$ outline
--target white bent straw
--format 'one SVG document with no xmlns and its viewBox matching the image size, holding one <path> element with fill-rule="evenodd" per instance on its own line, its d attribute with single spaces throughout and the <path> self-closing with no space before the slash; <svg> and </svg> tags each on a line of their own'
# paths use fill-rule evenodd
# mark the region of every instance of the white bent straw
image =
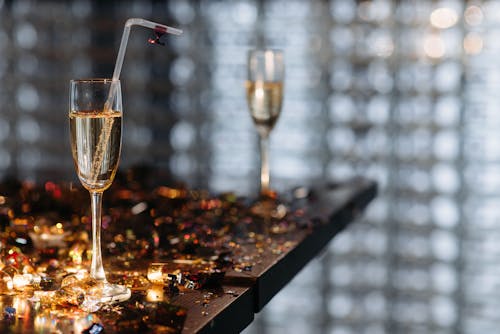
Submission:
<svg viewBox="0 0 500 334">
<path fill-rule="evenodd" d="M 120 75 L 123 63 L 127 45 L 131 27 L 135 25 L 141 26 L 155 30 L 165 33 L 176 35 L 182 34 L 182 30 L 147 20 L 140 18 L 129 18 L 126 22 L 124 28 L 117 58 L 114 69 L 110 91 L 107 99 L 105 105 L 105 110 L 109 110 L 116 90 L 115 86 L 115 82 L 119 80 Z"/>
<path fill-rule="evenodd" d="M 164 34 L 166 33 L 176 35 L 180 35 L 182 30 L 147 20 L 140 18 L 131 18 L 126 21 L 124 28 L 117 58 L 110 88 L 104 107 L 104 112 L 108 112 L 112 111 L 112 102 L 116 93 L 116 83 L 118 82 L 123 63 L 131 27 L 137 25 L 155 30 Z M 111 133 L 111 129 L 114 121 L 113 118 L 106 118 L 104 126 L 99 136 L 97 147 L 93 161 L 93 166 L 91 170 L 91 179 L 95 182 L 102 166 L 102 159 L 104 158 L 105 144 L 109 139 Z"/>
</svg>

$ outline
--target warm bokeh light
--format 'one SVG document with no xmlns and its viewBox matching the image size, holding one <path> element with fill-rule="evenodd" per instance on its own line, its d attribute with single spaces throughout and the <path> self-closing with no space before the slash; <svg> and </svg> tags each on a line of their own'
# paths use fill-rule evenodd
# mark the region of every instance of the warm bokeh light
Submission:
<svg viewBox="0 0 500 334">
<path fill-rule="evenodd" d="M 437 28 L 444 29 L 449 28 L 453 26 L 457 23 L 458 19 L 458 15 L 455 10 L 445 7 L 435 9 L 430 16 L 430 21 L 433 26 Z"/>
<path fill-rule="evenodd" d="M 444 56 L 445 52 L 445 48 L 443 39 L 439 35 L 435 34 L 429 34 L 424 40 L 424 51 L 427 56 L 433 58 L 440 58 Z"/>
<path fill-rule="evenodd" d="M 150 302 L 159 302 L 164 300 L 164 285 L 158 284 L 153 284 L 148 290 L 147 288 L 146 296 L 146 300 Z"/>
<path fill-rule="evenodd" d="M 475 26 L 479 25 L 483 22 L 484 16 L 482 9 L 478 6 L 474 5 L 468 6 L 464 13 L 464 18 L 466 23 L 471 26 Z"/>
<path fill-rule="evenodd" d="M 474 55 L 478 54 L 482 51 L 483 47 L 483 39 L 480 34 L 473 32 L 469 32 L 465 37 L 463 42 L 463 46 L 466 53 L 470 55 Z"/>
</svg>

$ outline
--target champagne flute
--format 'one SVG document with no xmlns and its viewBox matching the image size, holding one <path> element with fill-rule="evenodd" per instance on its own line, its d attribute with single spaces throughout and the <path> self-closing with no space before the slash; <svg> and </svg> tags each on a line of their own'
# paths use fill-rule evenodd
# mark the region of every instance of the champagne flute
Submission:
<svg viewBox="0 0 500 334">
<path fill-rule="evenodd" d="M 102 284 L 102 291 L 99 291 L 101 303 L 112 303 L 129 299 L 131 292 L 127 287 L 108 283 L 103 266 L 101 251 L 101 226 L 102 196 L 104 191 L 111 186 L 116 173 L 120 156 L 121 146 L 122 116 L 121 88 L 119 80 L 103 79 L 70 80 L 70 108 L 69 113 L 71 144 L 73 159 L 78 176 L 83 186 L 89 191 L 91 199 L 92 223 L 92 258 L 90 274 L 91 278 Z M 112 84 L 114 94 L 111 96 L 112 100 L 107 100 Z"/>
<path fill-rule="evenodd" d="M 266 196 L 270 194 L 269 145 L 269 136 L 280 114 L 281 110 L 283 94 L 284 64 L 283 54 L 282 50 L 261 49 L 250 50 L 248 54 L 248 74 L 246 84 L 246 93 L 247 101 L 252 118 L 258 132 L 260 141 L 260 156 L 261 160 L 260 179 L 260 194 Z"/>
</svg>

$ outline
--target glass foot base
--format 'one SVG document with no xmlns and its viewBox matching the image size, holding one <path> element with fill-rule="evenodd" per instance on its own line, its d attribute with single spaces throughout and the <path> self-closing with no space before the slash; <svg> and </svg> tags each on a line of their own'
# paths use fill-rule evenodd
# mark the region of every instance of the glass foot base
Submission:
<svg viewBox="0 0 500 334">
<path fill-rule="evenodd" d="M 131 297 L 131 293 L 130 289 L 125 286 L 100 282 L 102 283 L 97 284 L 86 291 L 82 302 L 80 306 L 84 311 L 92 313 L 98 311 L 102 306 L 107 305 L 113 304 L 125 301 Z"/>
<path fill-rule="evenodd" d="M 103 287 L 102 293 L 100 297 L 100 303 L 111 304 L 122 302 L 128 300 L 131 296 L 131 290 L 125 286 L 115 284 L 105 283 Z"/>
</svg>

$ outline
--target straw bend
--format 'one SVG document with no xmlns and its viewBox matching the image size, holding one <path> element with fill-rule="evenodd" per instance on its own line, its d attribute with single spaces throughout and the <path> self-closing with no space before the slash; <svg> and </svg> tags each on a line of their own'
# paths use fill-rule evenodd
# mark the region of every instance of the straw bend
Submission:
<svg viewBox="0 0 500 334">
<path fill-rule="evenodd" d="M 153 29 L 158 29 L 162 30 L 162 32 L 171 34 L 178 35 L 182 34 L 182 30 L 154 22 L 140 18 L 130 18 L 126 21 L 125 25 L 126 27 L 130 27 L 136 25 L 137 25 L 149 28 L 155 30 Z"/>
<path fill-rule="evenodd" d="M 182 33 L 182 30 L 147 20 L 140 18 L 129 18 L 126 22 L 124 28 L 120 45 L 113 75 L 112 80 L 117 81 L 120 75 L 121 70 L 128 40 L 130 32 L 132 26 L 137 25 L 141 26 L 155 30 L 159 30 L 164 33 L 179 35 Z M 112 93 L 114 85 L 111 86 L 111 91 Z M 111 97 L 112 95 L 108 95 Z"/>
</svg>

